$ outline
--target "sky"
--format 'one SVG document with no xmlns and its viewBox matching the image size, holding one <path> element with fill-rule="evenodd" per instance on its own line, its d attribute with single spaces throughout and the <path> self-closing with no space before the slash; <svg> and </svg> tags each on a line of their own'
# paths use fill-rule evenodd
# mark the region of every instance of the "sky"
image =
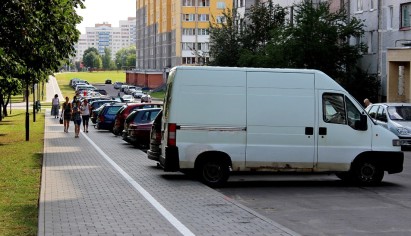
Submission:
<svg viewBox="0 0 411 236">
<path fill-rule="evenodd" d="M 96 23 L 101 23 L 106 22 L 110 23 L 114 27 L 119 27 L 119 20 L 127 20 L 128 17 L 136 17 L 136 0 L 85 0 L 84 3 L 87 9 L 77 9 L 77 14 L 83 17 L 82 23 L 77 25 L 77 29 L 83 34 L 85 34 L 85 27 L 94 27 Z"/>
</svg>

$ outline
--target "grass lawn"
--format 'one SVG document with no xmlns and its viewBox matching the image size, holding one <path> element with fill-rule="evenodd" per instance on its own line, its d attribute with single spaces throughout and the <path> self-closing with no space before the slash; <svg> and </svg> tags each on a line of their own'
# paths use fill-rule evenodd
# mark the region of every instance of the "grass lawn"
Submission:
<svg viewBox="0 0 411 236">
<path fill-rule="evenodd" d="M 25 141 L 25 110 L 13 110 L 11 115 L 3 119 L 0 123 L 0 216 L 0 235 L 37 235 L 38 213 L 38 204 L 41 179 L 41 167 L 43 155 L 44 137 L 44 113 L 36 113 L 36 122 L 32 122 L 33 118 L 31 113 L 30 118 L 30 141 Z"/>
<path fill-rule="evenodd" d="M 88 81 L 91 84 L 104 83 L 106 79 L 111 79 L 113 83 L 117 81 L 120 82 L 125 82 L 126 78 L 125 72 L 121 71 L 104 71 L 100 72 L 86 72 L 68 73 L 64 73 L 56 74 L 56 78 L 63 96 L 71 98 L 75 95 L 74 90 L 69 84 L 70 80 L 74 78 L 77 78 Z"/>
</svg>

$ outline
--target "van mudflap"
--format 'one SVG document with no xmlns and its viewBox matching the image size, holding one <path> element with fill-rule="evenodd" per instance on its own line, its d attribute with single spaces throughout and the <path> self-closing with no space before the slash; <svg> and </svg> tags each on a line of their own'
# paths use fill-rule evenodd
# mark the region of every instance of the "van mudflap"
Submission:
<svg viewBox="0 0 411 236">
<path fill-rule="evenodd" d="M 178 148 L 176 147 L 166 147 L 165 150 L 165 154 L 164 167 L 164 171 L 171 172 L 175 171 L 179 171 L 179 159 Z"/>
</svg>

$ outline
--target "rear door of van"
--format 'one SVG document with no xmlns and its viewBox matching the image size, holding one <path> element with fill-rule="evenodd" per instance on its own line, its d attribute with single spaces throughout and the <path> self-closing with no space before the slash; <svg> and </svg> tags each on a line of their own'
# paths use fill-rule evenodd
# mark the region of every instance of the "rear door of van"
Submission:
<svg viewBox="0 0 411 236">
<path fill-rule="evenodd" d="M 260 170 L 298 170 L 307 169 L 307 171 L 312 170 L 316 154 L 315 146 L 316 142 L 314 133 L 316 121 L 316 108 L 314 84 L 314 74 L 308 72 L 304 73 L 296 72 L 269 72 L 249 71 L 247 74 L 247 135 L 246 158 L 246 167 L 251 169 Z"/>
</svg>

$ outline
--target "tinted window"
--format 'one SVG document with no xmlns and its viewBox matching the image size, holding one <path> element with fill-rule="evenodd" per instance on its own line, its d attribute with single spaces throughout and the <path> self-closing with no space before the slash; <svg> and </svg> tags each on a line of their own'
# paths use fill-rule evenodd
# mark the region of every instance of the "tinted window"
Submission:
<svg viewBox="0 0 411 236">
<path fill-rule="evenodd" d="M 384 107 L 380 106 L 380 107 L 377 112 L 376 115 L 376 119 L 380 121 L 387 122 L 387 118 L 386 111 Z"/>
<path fill-rule="evenodd" d="M 108 107 L 108 109 L 106 113 L 108 115 L 115 115 L 118 111 L 120 108 L 121 107 L 116 106 L 118 107 Z"/>
</svg>

